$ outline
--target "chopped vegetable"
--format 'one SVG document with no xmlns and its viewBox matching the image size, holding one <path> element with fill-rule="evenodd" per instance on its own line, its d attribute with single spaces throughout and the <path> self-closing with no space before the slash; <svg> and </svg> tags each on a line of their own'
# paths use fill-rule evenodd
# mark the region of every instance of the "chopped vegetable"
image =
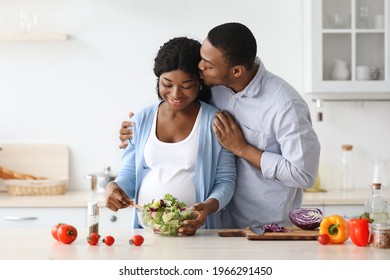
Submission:
<svg viewBox="0 0 390 280">
<path fill-rule="evenodd" d="M 263 225 L 264 231 L 265 232 L 288 232 L 291 230 L 289 230 L 284 227 L 277 225 L 279 224 L 271 223 L 273 224 L 269 224 Z"/>
<path fill-rule="evenodd" d="M 343 243 L 349 238 L 348 227 L 347 223 L 344 218 L 338 215 L 334 215 L 330 216 L 324 217 L 320 224 L 320 226 L 319 235 L 324 234 L 328 234 L 330 238 L 330 243 L 335 244 L 339 244 Z"/>
<path fill-rule="evenodd" d="M 289 230 L 275 223 L 262 225 L 258 220 L 252 220 L 251 222 L 251 226 L 249 227 L 253 232 L 258 234 L 262 234 L 265 232 L 289 232 L 292 230 Z"/>
<path fill-rule="evenodd" d="M 188 208 L 186 208 L 186 204 L 177 200 L 177 199 L 170 194 L 166 194 L 163 199 L 154 199 L 152 203 L 148 203 L 143 206 L 142 215 L 143 224 L 152 228 L 153 232 L 162 235 L 178 235 L 178 229 L 183 226 L 183 220 L 191 220 L 196 218 L 195 212 Z"/>
<path fill-rule="evenodd" d="M 317 208 L 298 208 L 296 209 L 291 211 L 289 214 L 290 221 L 296 226 L 301 229 L 306 230 L 313 230 L 319 227 L 321 222 L 323 218 L 323 215 L 321 210 Z"/>
<path fill-rule="evenodd" d="M 348 221 L 348 227 L 351 240 L 356 246 L 365 246 L 369 244 L 370 242 L 370 233 L 369 226 L 370 220 L 366 218 L 353 218 Z"/>
</svg>

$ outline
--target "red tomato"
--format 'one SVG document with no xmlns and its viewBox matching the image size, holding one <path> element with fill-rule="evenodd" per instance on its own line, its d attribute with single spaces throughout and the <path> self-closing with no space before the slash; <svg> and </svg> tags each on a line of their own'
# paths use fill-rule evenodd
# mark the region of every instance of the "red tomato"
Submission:
<svg viewBox="0 0 390 280">
<path fill-rule="evenodd" d="M 61 225 L 64 225 L 64 223 L 59 223 L 56 225 L 52 226 L 51 231 L 52 236 L 57 240 L 58 240 L 57 233 L 58 230 Z"/>
<path fill-rule="evenodd" d="M 92 233 L 87 237 L 87 241 L 90 245 L 94 246 L 98 244 L 100 237 L 100 235 L 96 233 Z"/>
<path fill-rule="evenodd" d="M 330 243 L 330 236 L 327 234 L 320 234 L 318 237 L 318 242 L 323 245 L 326 245 Z"/>
<path fill-rule="evenodd" d="M 110 236 L 106 236 L 105 238 L 104 236 L 103 243 L 104 243 L 108 246 L 109 246 L 113 245 L 115 241 L 114 237 Z"/>
<path fill-rule="evenodd" d="M 144 240 L 143 236 L 139 235 L 134 235 L 130 241 L 128 242 L 132 245 L 137 246 L 141 246 L 143 244 Z"/>
<path fill-rule="evenodd" d="M 61 225 L 58 230 L 57 233 L 58 240 L 65 244 L 70 244 L 77 239 L 77 230 L 74 226 L 70 225 Z"/>
</svg>

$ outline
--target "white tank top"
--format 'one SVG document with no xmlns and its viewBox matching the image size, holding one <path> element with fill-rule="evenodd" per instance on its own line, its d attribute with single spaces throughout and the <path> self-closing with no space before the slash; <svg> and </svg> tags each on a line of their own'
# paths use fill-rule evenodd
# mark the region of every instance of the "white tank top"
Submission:
<svg viewBox="0 0 390 280">
<path fill-rule="evenodd" d="M 145 162 L 144 171 L 144 175 L 138 195 L 138 203 L 142 205 L 146 203 L 150 203 L 155 198 L 163 198 L 165 194 L 170 193 L 188 206 L 193 206 L 196 202 L 194 173 L 198 150 L 199 134 L 199 125 L 201 114 L 201 107 L 192 130 L 188 137 L 179 142 L 171 143 L 161 142 L 156 136 L 156 130 L 157 110 L 154 118 L 152 128 L 145 146 L 144 155 Z"/>
</svg>

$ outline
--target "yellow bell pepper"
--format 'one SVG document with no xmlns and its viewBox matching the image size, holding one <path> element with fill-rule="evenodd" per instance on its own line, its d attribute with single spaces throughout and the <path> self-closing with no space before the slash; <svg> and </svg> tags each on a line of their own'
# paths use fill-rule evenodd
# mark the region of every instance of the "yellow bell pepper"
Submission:
<svg viewBox="0 0 390 280">
<path fill-rule="evenodd" d="M 324 234 L 325 234 L 329 235 L 330 239 L 330 243 L 335 244 L 340 244 L 345 242 L 349 238 L 348 225 L 346 220 L 342 217 L 338 215 L 333 215 L 323 218 L 323 219 L 320 224 L 319 235 Z"/>
</svg>

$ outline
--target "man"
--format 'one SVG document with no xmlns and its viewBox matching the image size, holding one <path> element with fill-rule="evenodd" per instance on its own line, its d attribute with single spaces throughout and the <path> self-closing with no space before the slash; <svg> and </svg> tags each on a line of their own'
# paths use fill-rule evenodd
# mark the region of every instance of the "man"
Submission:
<svg viewBox="0 0 390 280">
<path fill-rule="evenodd" d="M 291 225 L 288 215 L 290 211 L 301 206 L 304 188 L 311 188 L 316 181 L 320 154 L 320 144 L 312 126 L 309 108 L 298 92 L 284 80 L 266 70 L 265 66 L 256 55 L 257 45 L 252 32 L 245 26 L 239 23 L 226 23 L 211 29 L 200 50 L 202 59 L 199 64 L 202 79 L 208 85 L 212 86 L 212 98 L 210 103 L 221 110 L 216 116 L 214 122 L 214 131 L 222 146 L 237 156 L 237 186 L 232 200 L 222 212 L 222 228 L 245 228 L 255 220 L 263 224 L 275 223 L 282 226 Z M 124 141 L 131 138 L 131 133 L 127 128 L 132 122 L 123 122 L 120 139 Z"/>
</svg>

